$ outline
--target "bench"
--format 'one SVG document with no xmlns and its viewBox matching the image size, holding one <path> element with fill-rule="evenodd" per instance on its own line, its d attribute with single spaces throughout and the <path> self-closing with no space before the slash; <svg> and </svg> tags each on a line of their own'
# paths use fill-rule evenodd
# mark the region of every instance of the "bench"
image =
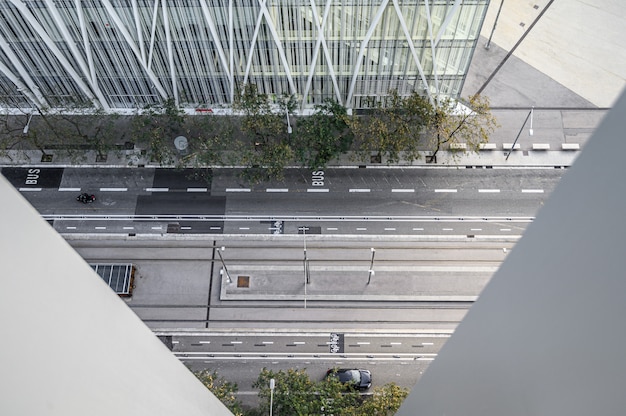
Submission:
<svg viewBox="0 0 626 416">
<path fill-rule="evenodd" d="M 532 146 L 533 150 L 550 150 L 550 144 L 546 143 L 534 143 Z"/>
<path fill-rule="evenodd" d="M 503 143 L 503 149 L 506 150 L 516 150 L 520 149 L 520 144 L 518 143 L 517 142 L 513 148 L 513 143 Z"/>
<path fill-rule="evenodd" d="M 495 143 L 481 143 L 480 142 L 479 147 L 481 150 L 493 150 L 497 149 L 497 144 Z"/>
<path fill-rule="evenodd" d="M 454 142 L 450 144 L 450 149 L 453 150 L 466 150 L 467 148 L 467 147 L 466 143 L 458 143 Z"/>
<path fill-rule="evenodd" d="M 578 150 L 580 149 L 580 145 L 577 143 L 562 143 L 562 150 Z"/>
</svg>

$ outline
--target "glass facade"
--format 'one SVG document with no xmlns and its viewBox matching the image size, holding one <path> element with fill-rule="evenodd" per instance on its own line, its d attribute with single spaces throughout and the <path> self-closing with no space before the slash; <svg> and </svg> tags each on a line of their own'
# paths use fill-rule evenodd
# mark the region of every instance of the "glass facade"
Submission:
<svg viewBox="0 0 626 416">
<path fill-rule="evenodd" d="M 243 84 L 255 83 L 260 91 L 275 98 L 288 93 L 296 96 L 303 110 L 328 98 L 333 98 L 349 108 L 369 108 L 394 88 L 404 95 L 416 90 L 435 97 L 439 95 L 455 97 L 459 94 L 478 38 L 489 0 L 0 0 L 0 100 L 3 107 L 65 107 L 76 102 L 92 102 L 106 110 L 132 109 L 160 103 L 168 97 L 187 109 L 227 107 Z"/>
</svg>

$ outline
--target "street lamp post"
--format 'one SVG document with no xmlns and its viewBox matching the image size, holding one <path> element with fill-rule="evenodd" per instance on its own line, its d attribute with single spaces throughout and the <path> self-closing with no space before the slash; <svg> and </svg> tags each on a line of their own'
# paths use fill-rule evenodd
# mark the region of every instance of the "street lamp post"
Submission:
<svg viewBox="0 0 626 416">
<path fill-rule="evenodd" d="M 370 266 L 368 272 L 368 280 L 367 284 L 369 285 L 371 280 L 371 278 L 374 274 L 375 276 L 375 271 L 373 270 L 374 258 L 376 250 L 373 248 L 371 248 L 371 252 L 372 256 L 371 257 Z"/>
<path fill-rule="evenodd" d="M 269 382 L 270 392 L 270 408 L 269 415 L 272 416 L 273 414 L 273 397 L 275 386 L 275 379 L 271 378 Z"/>
<path fill-rule="evenodd" d="M 222 255 L 221 252 L 225 250 L 225 247 L 223 245 L 217 252 L 221 262 L 223 270 L 225 273 L 227 277 L 229 283 L 232 283 L 232 280 L 230 276 L 225 263 Z M 220 273 L 221 275 L 221 270 Z"/>
<path fill-rule="evenodd" d="M 532 119 L 534 108 L 535 107 L 532 107 L 520 129 L 513 144 L 511 148 L 507 154 L 505 160 L 508 160 L 509 157 L 515 147 L 516 144 L 529 118 L 531 119 L 529 133 L 530 136 L 534 135 L 533 134 L 532 123 Z"/>
</svg>

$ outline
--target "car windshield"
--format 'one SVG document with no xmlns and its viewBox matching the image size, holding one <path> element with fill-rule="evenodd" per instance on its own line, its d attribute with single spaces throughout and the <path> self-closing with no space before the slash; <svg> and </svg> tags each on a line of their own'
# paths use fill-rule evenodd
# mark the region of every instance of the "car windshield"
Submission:
<svg viewBox="0 0 626 416">
<path fill-rule="evenodd" d="M 340 375 L 340 381 L 345 382 L 343 383 L 350 382 L 354 382 L 355 384 L 359 384 L 361 380 L 361 376 L 359 371 L 357 370 L 348 370 L 341 374 Z"/>
</svg>

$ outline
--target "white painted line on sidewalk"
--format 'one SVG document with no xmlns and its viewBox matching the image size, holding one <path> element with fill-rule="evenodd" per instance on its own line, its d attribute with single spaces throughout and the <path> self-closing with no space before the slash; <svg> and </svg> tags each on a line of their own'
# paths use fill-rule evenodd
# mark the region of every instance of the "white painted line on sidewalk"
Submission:
<svg viewBox="0 0 626 416">
<path fill-rule="evenodd" d="M 132 226 L 124 226 L 123 229 L 126 230 L 131 230 L 135 228 Z"/>
<path fill-rule="evenodd" d="M 307 192 L 318 193 L 325 193 L 329 192 L 329 189 L 325 188 L 307 188 Z"/>
<path fill-rule="evenodd" d="M 187 188 L 187 192 L 208 192 L 208 189 L 206 188 Z"/>
<path fill-rule="evenodd" d="M 249 192 L 252 191 L 248 188 L 226 188 L 225 191 L 228 192 Z"/>
<path fill-rule="evenodd" d="M 266 192 L 270 193 L 289 192 L 288 188 L 268 188 L 267 187 Z"/>
<path fill-rule="evenodd" d="M 162 228 L 162 226 L 154 226 L 152 227 L 151 228 L 151 229 L 156 230 L 161 230 Z"/>
<path fill-rule="evenodd" d="M 105 230 L 106 228 L 106 226 L 96 226 L 95 229 L 100 230 Z"/>
<path fill-rule="evenodd" d="M 100 188 L 99 190 L 102 192 L 123 192 L 127 191 L 127 188 Z"/>
<path fill-rule="evenodd" d="M 42 191 L 42 188 L 19 188 L 20 193 L 21 192 L 38 191 Z"/>
<path fill-rule="evenodd" d="M 145 188 L 145 191 L 150 192 L 169 192 L 169 188 Z"/>
<path fill-rule="evenodd" d="M 80 192 L 81 190 L 81 188 L 58 188 L 58 191 L 63 192 Z"/>
<path fill-rule="evenodd" d="M 348 190 L 350 191 L 348 192 L 353 193 L 369 193 L 370 191 L 370 189 L 364 188 L 352 188 Z"/>
<path fill-rule="evenodd" d="M 457 189 L 435 189 L 434 192 L 439 193 L 456 193 L 457 191 Z"/>
<path fill-rule="evenodd" d="M 415 189 L 407 189 L 399 188 L 395 188 L 390 191 L 393 193 L 411 193 L 415 192 Z"/>
<path fill-rule="evenodd" d="M 478 192 L 481 193 L 499 193 L 500 191 L 500 189 L 479 189 Z"/>
<path fill-rule="evenodd" d="M 72 226 L 67 226 L 66 229 L 72 229 L 73 230 L 77 228 L 78 227 Z"/>
<path fill-rule="evenodd" d="M 544 190 L 542 189 L 522 189 L 522 193 L 544 193 Z"/>
</svg>

